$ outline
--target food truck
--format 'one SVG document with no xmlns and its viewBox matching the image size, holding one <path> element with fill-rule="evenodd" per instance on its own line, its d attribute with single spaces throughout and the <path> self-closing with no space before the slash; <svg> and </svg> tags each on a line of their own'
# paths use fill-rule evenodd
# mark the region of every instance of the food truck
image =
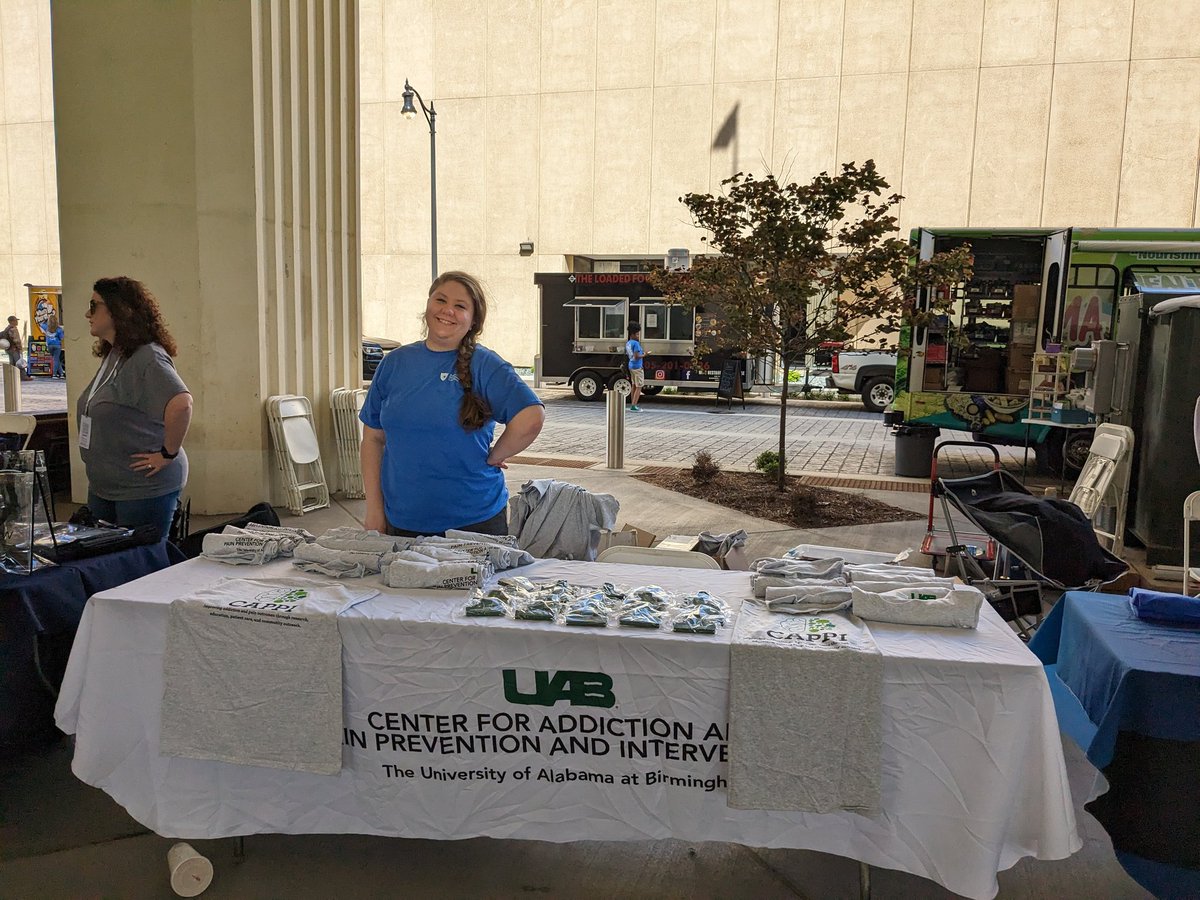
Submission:
<svg viewBox="0 0 1200 900">
<path fill-rule="evenodd" d="M 907 421 L 974 433 L 987 441 L 1033 445 L 1040 458 L 1054 468 L 1078 469 L 1086 459 L 1093 435 L 1085 411 L 1073 408 L 1073 394 L 1083 382 L 1071 373 L 1070 350 L 1114 336 L 1119 296 L 1140 292 L 1139 282 L 1178 282 L 1182 294 L 1200 271 L 1200 229 L 1045 228 L 1041 229 L 918 228 L 910 234 L 915 254 L 922 259 L 970 243 L 975 265 L 970 282 L 922 291 L 917 303 L 929 310 L 936 298 L 949 303 L 949 313 L 924 326 L 902 328 L 897 368 L 894 407 Z"/>
<path fill-rule="evenodd" d="M 704 336 L 711 342 L 719 330 L 718 318 L 701 310 L 667 304 L 644 272 L 578 273 L 536 273 L 534 279 L 539 289 L 539 351 L 535 359 L 535 384 L 569 384 L 580 400 L 599 400 L 607 389 L 628 389 L 625 348 L 628 325 L 634 321 L 641 325 L 640 341 L 646 357 L 644 396 L 653 396 L 669 386 L 698 391 L 717 390 L 725 361 L 745 356 L 730 348 L 695 358 L 697 340 Z M 747 360 L 739 368 L 742 390 L 769 379 L 771 368 L 767 361 Z"/>
</svg>

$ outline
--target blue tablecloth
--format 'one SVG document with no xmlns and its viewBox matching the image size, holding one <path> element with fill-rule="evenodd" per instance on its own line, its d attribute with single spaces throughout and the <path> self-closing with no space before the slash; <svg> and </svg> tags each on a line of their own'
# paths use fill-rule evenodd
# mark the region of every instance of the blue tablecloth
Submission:
<svg viewBox="0 0 1200 900">
<path fill-rule="evenodd" d="M 131 581 L 184 559 L 181 553 L 166 543 L 126 549 L 45 569 L 26 576 L 0 574 L 0 756 L 46 743 L 58 734 L 53 721 L 54 696 L 64 672 L 74 634 L 88 598 L 95 593 Z"/>
<path fill-rule="evenodd" d="M 1044 664 L 1055 664 L 1058 677 L 1077 698 L 1097 730 L 1089 746 L 1084 747 L 1091 762 L 1101 771 L 1111 762 L 1119 731 L 1130 731 L 1150 737 L 1179 741 L 1200 741 L 1200 629 L 1153 624 L 1135 618 L 1125 596 L 1073 591 L 1064 595 L 1039 628 L 1029 646 Z"/>
<path fill-rule="evenodd" d="M 1200 739 L 1200 628 L 1152 624 L 1135 617 L 1125 596 L 1068 591 L 1039 628 L 1029 647 L 1046 666 L 1061 727 L 1079 744 L 1109 783 L 1109 790 L 1086 806 L 1109 833 L 1119 861 L 1136 880 L 1160 898 L 1200 897 Z"/>
</svg>

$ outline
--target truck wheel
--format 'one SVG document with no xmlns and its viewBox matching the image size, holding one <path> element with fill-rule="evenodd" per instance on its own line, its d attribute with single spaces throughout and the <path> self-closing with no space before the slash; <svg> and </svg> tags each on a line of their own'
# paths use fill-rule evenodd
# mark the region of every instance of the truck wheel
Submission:
<svg viewBox="0 0 1200 900">
<path fill-rule="evenodd" d="M 655 386 L 643 386 L 642 391 L 642 397 L 654 397 L 661 393 L 663 389 L 663 385 L 657 385 Z"/>
<path fill-rule="evenodd" d="M 1091 430 L 1071 431 L 1064 444 L 1062 452 L 1065 464 L 1066 473 L 1070 476 L 1075 477 L 1081 472 L 1087 461 L 1094 435 Z"/>
<path fill-rule="evenodd" d="M 862 402 L 866 410 L 873 412 L 881 412 L 894 401 L 894 389 L 893 378 L 888 376 L 875 376 L 864 383 L 861 393 Z"/>
<path fill-rule="evenodd" d="M 584 401 L 591 401 L 596 400 L 604 393 L 604 385 L 599 375 L 589 370 L 580 374 L 576 379 L 573 385 L 573 389 L 577 398 Z"/>
<path fill-rule="evenodd" d="M 628 395 L 632 394 L 632 384 L 630 378 L 622 373 L 618 373 L 610 378 L 608 385 L 608 390 L 616 392 L 618 391 Z"/>
</svg>

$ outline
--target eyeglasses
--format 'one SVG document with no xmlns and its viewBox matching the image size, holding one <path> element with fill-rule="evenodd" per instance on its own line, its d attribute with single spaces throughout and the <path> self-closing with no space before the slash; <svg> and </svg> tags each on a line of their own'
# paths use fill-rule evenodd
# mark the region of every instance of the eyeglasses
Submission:
<svg viewBox="0 0 1200 900">
<path fill-rule="evenodd" d="M 93 299 L 89 301 L 88 314 L 94 314 L 98 306 L 105 306 L 104 301 L 100 300 Z"/>
</svg>

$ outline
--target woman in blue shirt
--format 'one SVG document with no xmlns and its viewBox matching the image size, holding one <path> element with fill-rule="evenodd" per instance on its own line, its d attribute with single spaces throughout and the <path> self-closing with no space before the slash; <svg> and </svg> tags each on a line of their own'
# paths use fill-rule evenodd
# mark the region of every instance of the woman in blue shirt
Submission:
<svg viewBox="0 0 1200 900">
<path fill-rule="evenodd" d="M 56 315 L 52 313 L 47 319 L 44 330 L 47 346 L 52 356 L 52 378 L 63 378 L 62 361 L 62 344 L 64 337 L 64 331 L 59 322 Z"/>
<path fill-rule="evenodd" d="M 366 500 L 365 527 L 402 536 L 440 534 L 451 528 L 490 534 L 507 534 L 507 493 L 503 473 L 506 460 L 532 444 L 544 424 L 544 406 L 505 360 L 476 342 L 486 320 L 487 300 L 478 280 L 464 272 L 447 272 L 438 277 L 430 288 L 424 316 L 426 339 L 397 348 L 386 356 L 375 373 L 360 418 L 365 426 L 360 454 Z M 493 447 L 492 439 L 497 421 L 507 427 Z"/>
</svg>

